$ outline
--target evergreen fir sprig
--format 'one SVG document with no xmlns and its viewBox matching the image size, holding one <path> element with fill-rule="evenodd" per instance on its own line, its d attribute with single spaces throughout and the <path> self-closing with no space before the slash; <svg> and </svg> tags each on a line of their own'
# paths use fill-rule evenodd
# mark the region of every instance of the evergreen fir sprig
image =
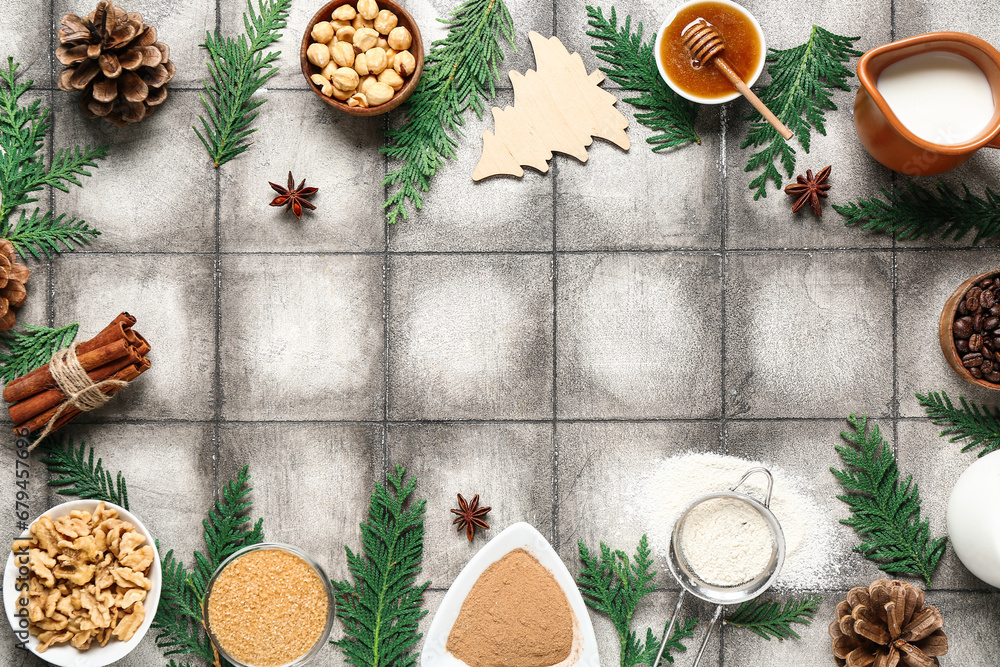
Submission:
<svg viewBox="0 0 1000 667">
<path fill-rule="evenodd" d="M 653 563 L 647 537 L 643 535 L 632 559 L 621 550 L 612 551 L 606 544 L 600 542 L 600 556 L 592 556 L 582 541 L 578 543 L 579 555 L 583 564 L 577 582 L 586 603 L 591 607 L 609 616 L 618 634 L 620 646 L 620 667 L 631 667 L 638 664 L 651 664 L 656 657 L 662 637 L 657 638 L 651 629 L 647 630 L 645 642 L 640 642 L 635 631 L 631 629 L 632 620 L 641 599 L 658 588 L 652 581 L 657 572 L 649 570 Z M 674 662 L 669 650 L 680 651 L 686 650 L 681 640 L 692 635 L 697 619 L 678 622 L 664 655 L 667 661 Z"/>
<path fill-rule="evenodd" d="M 56 492 L 61 495 L 70 495 L 85 499 L 90 499 L 113 503 L 129 510 L 127 486 L 120 470 L 115 476 L 103 468 L 102 459 L 98 458 L 95 464 L 95 452 L 92 446 L 88 449 L 85 441 L 81 441 L 79 448 L 75 447 L 72 438 L 64 440 L 61 436 L 54 435 L 45 439 L 40 446 L 43 455 L 41 461 L 53 476 L 47 483 L 52 486 L 61 487 Z"/>
<path fill-rule="evenodd" d="M 415 584 L 423 554 L 425 500 L 408 501 L 416 486 L 416 478 L 405 481 L 405 467 L 398 464 L 388 479 L 388 488 L 378 483 L 370 499 L 368 520 L 361 524 L 362 554 L 345 547 L 349 569 L 354 581 L 332 581 L 336 594 L 336 614 L 343 624 L 345 639 L 332 642 L 341 649 L 347 663 L 361 667 L 412 667 L 418 663 L 411 651 L 422 635 L 417 632 L 418 621 L 428 612 L 422 609 L 424 592 L 431 583 Z"/>
<path fill-rule="evenodd" d="M 679 96 L 666 85 L 660 76 L 653 55 L 654 41 L 644 42 L 642 22 L 638 23 L 635 33 L 631 32 L 631 16 L 626 16 L 624 26 L 618 27 L 615 7 L 610 9 L 610 18 L 605 18 L 600 7 L 586 6 L 591 29 L 587 34 L 604 42 L 592 47 L 593 52 L 611 66 L 599 68 L 611 79 L 625 90 L 641 93 L 638 97 L 624 98 L 623 101 L 645 111 L 636 114 L 636 120 L 658 133 L 645 140 L 657 151 L 692 142 L 700 144 L 701 140 L 694 128 L 698 105 Z"/>
<path fill-rule="evenodd" d="M 195 567 L 190 571 L 169 551 L 161 560 L 163 582 L 159 607 L 151 627 L 157 631 L 155 642 L 165 655 L 197 655 L 209 665 L 216 664 L 213 647 L 203 631 L 202 602 L 212 574 L 224 560 L 240 549 L 263 541 L 263 519 L 251 523 L 248 513 L 252 505 L 248 497 L 252 489 L 248 467 L 244 466 L 222 489 L 222 500 L 217 502 L 203 523 L 206 552 L 195 552 Z"/>
<path fill-rule="evenodd" d="M 852 430 L 840 433 L 848 443 L 835 447 L 845 465 L 845 470 L 830 469 L 846 492 L 836 497 L 849 505 L 852 517 L 841 521 L 858 532 L 863 541 L 854 550 L 876 563 L 879 568 L 890 575 L 909 574 L 923 578 L 930 588 L 933 571 L 945 550 L 946 537 L 931 540 L 928 520 L 921 518 L 919 489 L 910 476 L 902 482 L 896 459 L 889 445 L 883 439 L 878 425 L 873 423 L 869 429 L 867 416 L 847 418 Z"/>
<path fill-rule="evenodd" d="M 977 447 L 981 448 L 978 456 L 981 457 L 1000 449 L 1000 409 L 981 406 L 966 400 L 963 396 L 958 397 L 962 408 L 955 408 L 946 392 L 932 392 L 927 395 L 916 394 L 919 403 L 925 410 L 928 418 L 936 425 L 951 425 L 939 433 L 941 437 L 951 436 L 949 442 L 953 443 L 966 440 L 961 452 L 966 452 Z"/>
<path fill-rule="evenodd" d="M 817 595 L 796 599 L 789 599 L 783 607 L 779 602 L 756 600 L 745 601 L 731 614 L 725 620 L 726 624 L 747 629 L 769 641 L 772 637 L 782 640 L 790 638 L 801 639 L 800 635 L 791 627 L 792 623 L 808 625 L 812 623 L 822 600 L 822 596 Z"/>
<path fill-rule="evenodd" d="M 932 236 L 958 241 L 971 232 L 975 232 L 972 244 L 1000 235 L 1000 195 L 988 187 L 983 196 L 974 195 L 965 184 L 961 184 L 962 194 L 940 181 L 932 191 L 909 181 L 904 187 L 882 190 L 882 198 L 862 198 L 844 205 L 833 205 L 834 209 L 846 218 L 845 226 L 860 225 L 862 229 L 894 234 L 899 241 Z"/>
<path fill-rule="evenodd" d="M 814 25 L 807 43 L 785 50 L 770 49 L 766 59 L 771 80 L 759 93 L 759 97 L 793 133 L 807 154 L 810 149 L 812 129 L 825 136 L 825 111 L 838 109 L 832 101 L 831 90 L 835 88 L 850 90 L 847 79 L 855 75 L 843 64 L 862 53 L 850 47 L 861 37 L 843 37 Z M 756 110 L 744 119 L 750 121 L 746 136 L 741 144 L 741 148 L 764 148 L 750 155 L 745 171 L 749 172 L 763 167 L 763 171 L 750 182 L 749 188 L 754 191 L 754 200 L 767 195 L 766 188 L 769 181 L 779 188 L 783 179 L 776 163 L 780 163 L 789 178 L 795 173 L 796 151 Z"/>
<path fill-rule="evenodd" d="M 50 108 L 41 106 L 40 99 L 22 106 L 21 99 L 31 88 L 33 81 L 18 84 L 17 63 L 8 57 L 7 69 L 0 68 L 0 237 L 10 239 L 23 257 L 28 249 L 37 259 L 39 250 L 48 257 L 65 249 L 72 250 L 73 244 L 82 245 L 100 234 L 83 221 L 72 218 L 64 223 L 64 216 L 53 217 L 52 213 L 35 208 L 29 217 L 23 209 L 16 224 L 11 224 L 10 216 L 15 209 L 38 201 L 34 194 L 47 185 L 66 192 L 70 185 L 83 186 L 80 177 L 92 175 L 90 169 L 98 166 L 96 161 L 106 156 L 108 147 L 60 148 L 47 169 L 44 164 L 44 138 L 52 126 Z"/>
<path fill-rule="evenodd" d="M 253 96 L 279 69 L 274 63 L 281 51 L 263 52 L 282 35 L 278 31 L 285 28 L 291 0 L 258 0 L 258 12 L 254 12 L 253 0 L 247 0 L 248 9 L 243 18 L 246 33 L 234 38 L 222 36 L 219 32 L 207 33 L 203 46 L 208 50 L 211 60 L 208 65 L 211 81 L 204 81 L 205 91 L 200 95 L 209 117 L 199 116 L 204 133 L 196 127 L 193 128 L 217 167 L 245 152 L 252 143 L 247 139 L 258 129 L 251 126 L 266 98 Z"/>
<path fill-rule="evenodd" d="M 429 191 L 431 178 L 447 159 L 454 159 L 457 142 L 453 135 L 460 133 L 465 121 L 462 114 L 470 107 L 480 119 L 485 108 L 484 101 L 495 97 L 495 86 L 504 55 L 500 45 L 501 36 L 514 48 L 513 21 L 504 0 L 466 0 L 454 10 L 449 18 L 440 20 L 448 26 L 448 36 L 433 43 L 417 88 L 403 106 L 406 118 L 402 125 L 386 133 L 386 145 L 380 150 L 401 164 L 386 175 L 382 185 L 395 189 L 384 205 L 388 222 L 395 223 L 400 215 L 407 220 L 407 201 L 420 211 L 423 204 L 423 192 Z"/>
<path fill-rule="evenodd" d="M 78 331 L 79 324 L 74 323 L 63 327 L 54 329 L 42 326 L 25 325 L 23 332 L 7 332 L 0 335 L 0 340 L 9 348 L 9 352 L 0 352 L 0 380 L 7 383 L 47 363 L 54 352 L 67 347 L 73 342 Z"/>
</svg>

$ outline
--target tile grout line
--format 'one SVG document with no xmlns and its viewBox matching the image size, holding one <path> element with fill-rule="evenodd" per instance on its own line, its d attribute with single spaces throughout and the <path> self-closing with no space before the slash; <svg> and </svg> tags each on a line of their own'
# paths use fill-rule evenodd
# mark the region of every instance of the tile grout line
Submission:
<svg viewBox="0 0 1000 667">
<path fill-rule="evenodd" d="M 552 418 L 551 425 L 552 461 L 551 537 L 553 546 L 559 544 L 558 520 L 559 516 L 559 469 L 560 453 L 558 435 L 558 407 L 557 380 L 558 376 L 557 355 L 557 303 L 558 295 L 557 286 L 558 272 L 557 227 L 558 190 L 557 183 L 559 168 L 558 160 L 553 159 L 551 170 L 552 211 L 551 216 L 552 242 L 551 272 L 552 288 Z M 552 35 L 558 36 L 557 8 L 558 0 L 552 0 Z"/>
<path fill-rule="evenodd" d="M 221 429 L 223 400 L 221 374 L 222 284 L 221 203 L 221 174 L 220 167 L 214 168 L 215 201 L 214 214 L 215 236 L 214 270 L 215 288 L 215 365 L 213 381 L 215 397 L 214 401 L 212 437 L 213 441 L 212 470 L 214 497 L 217 502 L 221 493 L 220 481 Z M 215 15 L 215 29 L 217 34 L 221 29 L 222 13 L 220 0 L 216 0 Z"/>
<path fill-rule="evenodd" d="M 389 463 L 388 426 L 389 420 L 389 398 L 390 394 L 389 377 L 389 275 L 390 271 L 389 262 L 389 223 L 383 206 L 381 210 L 384 230 L 382 283 L 383 345 L 383 378 L 384 386 L 381 443 L 382 468 L 381 473 L 383 483 L 388 483 Z M 383 204 L 387 203 L 389 195 L 389 185 L 384 181 L 389 169 L 389 158 L 388 154 L 382 154 L 384 170 L 383 189 Z M 388 116 L 382 116 L 383 138 L 389 127 Z"/>
<path fill-rule="evenodd" d="M 46 319 L 50 328 L 55 328 L 55 258 L 49 255 L 46 260 L 47 270 Z M 49 59 L 50 66 L 49 71 L 50 83 L 54 84 L 56 80 L 57 61 L 55 57 L 55 48 L 50 46 L 55 44 L 57 32 L 55 26 L 55 0 L 49 0 L 49 36 L 50 40 Z M 50 107 L 49 117 L 51 124 L 51 133 L 47 149 L 47 155 L 49 167 L 52 165 L 55 153 L 54 142 L 56 131 L 56 116 Z M 50 185 L 48 189 L 48 206 L 54 218 L 55 215 L 55 189 Z M 45 481 L 47 505 L 51 487 L 49 483 L 52 478 L 51 474 L 46 466 L 42 475 Z M 54 92 L 47 92 L 49 107 L 55 106 Z"/>
<path fill-rule="evenodd" d="M 721 106 L 719 112 L 719 134 L 720 138 L 719 161 L 719 184 L 718 189 L 720 200 L 721 223 L 720 230 L 720 316 L 721 322 L 720 343 L 721 365 L 720 374 L 721 396 L 721 406 L 719 424 L 719 438 L 724 454 L 728 454 L 728 427 L 726 403 L 727 393 L 726 355 L 727 351 L 726 283 L 728 250 L 728 190 L 726 158 L 728 119 L 726 106 Z M 719 646 L 718 667 L 724 667 L 725 643 L 725 624 L 720 622 L 719 633 Z"/>
<path fill-rule="evenodd" d="M 898 293 L 897 238 L 893 233 L 891 247 L 891 262 L 890 271 L 892 294 L 892 389 L 893 394 L 890 412 L 892 416 L 893 448 L 893 455 L 898 458 L 898 436 L 901 398 L 899 394 L 898 381 Z M 896 37 L 896 0 L 890 0 L 890 42 L 895 41 Z M 897 185 L 896 172 L 890 172 L 890 180 L 893 187 Z"/>
</svg>

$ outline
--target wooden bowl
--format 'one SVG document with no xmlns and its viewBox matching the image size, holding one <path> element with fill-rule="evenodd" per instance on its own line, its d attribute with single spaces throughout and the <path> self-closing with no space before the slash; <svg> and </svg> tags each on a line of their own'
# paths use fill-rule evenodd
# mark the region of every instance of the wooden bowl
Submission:
<svg viewBox="0 0 1000 667">
<path fill-rule="evenodd" d="M 976 275 L 963 282 L 950 296 L 946 302 L 942 311 L 939 322 L 939 340 L 942 351 L 949 364 L 956 373 L 970 383 L 991 390 L 1000 391 L 1000 384 L 994 384 L 983 379 L 979 379 L 972 376 L 962 363 L 961 356 L 954 344 L 953 326 L 959 304 L 972 286 L 986 279 L 997 279 L 1000 275 L 1000 269 Z"/>
<path fill-rule="evenodd" d="M 386 103 L 372 107 L 351 107 L 346 103 L 324 95 L 311 79 L 311 75 L 320 73 L 321 69 L 312 64 L 307 57 L 308 46 L 312 43 L 311 32 L 318 22 L 331 20 L 331 14 L 339 5 L 350 4 L 355 7 L 358 0 L 333 0 L 324 5 L 310 20 L 303 35 L 300 52 L 301 69 L 307 84 L 317 97 L 332 107 L 349 114 L 357 116 L 373 116 L 386 113 L 402 104 L 414 91 L 421 76 L 424 64 L 424 53 L 421 34 L 414 19 L 403 7 L 393 0 L 377 0 L 379 9 L 386 9 L 396 14 L 398 21 L 397 26 L 407 27 L 412 37 L 412 43 L 409 50 L 414 56 L 416 63 L 414 71 L 405 81 L 401 89 Z"/>
</svg>

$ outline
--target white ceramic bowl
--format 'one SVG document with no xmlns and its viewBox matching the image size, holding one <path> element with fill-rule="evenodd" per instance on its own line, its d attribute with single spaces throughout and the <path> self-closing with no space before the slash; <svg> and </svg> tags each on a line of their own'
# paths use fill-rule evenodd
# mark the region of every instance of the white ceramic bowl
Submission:
<svg viewBox="0 0 1000 667">
<path fill-rule="evenodd" d="M 154 549 L 154 558 L 148 577 L 152 585 L 143 603 L 146 614 L 144 621 L 131 639 L 125 643 L 113 637 L 104 648 L 98 644 L 85 651 L 80 651 L 67 643 L 54 645 L 43 653 L 37 653 L 38 640 L 36 636 L 29 635 L 27 647 L 30 651 L 46 662 L 63 667 L 103 667 L 121 659 L 131 652 L 140 642 L 150 627 L 157 610 L 161 592 L 162 580 L 160 557 L 153 537 L 141 521 L 133 514 L 121 507 L 110 503 L 104 503 L 107 507 L 117 509 L 120 518 L 133 524 L 138 532 L 146 537 L 146 543 Z M 3 600 L 7 618 L 15 632 L 27 632 L 27 627 L 21 628 L 20 619 L 15 616 L 17 609 L 16 601 L 20 594 L 15 588 L 18 572 L 13 553 L 9 552 L 3 579 Z M 75 500 L 58 505 L 43 513 L 53 519 L 67 515 L 74 510 L 93 512 L 100 502 L 95 500 Z M 27 537 L 31 534 L 26 530 L 20 537 Z"/>
<path fill-rule="evenodd" d="M 558 555 L 545 538 L 531 525 L 521 522 L 512 525 L 495 537 L 474 556 L 460 573 L 446 594 L 434 616 L 420 656 L 421 667 L 468 667 L 465 663 L 451 655 L 446 648 L 447 639 L 465 600 L 482 573 L 491 565 L 513 550 L 520 548 L 528 552 L 550 571 L 565 594 L 575 618 L 573 650 L 569 658 L 553 667 L 599 667 L 598 647 L 586 606 L 573 578 Z"/>
<path fill-rule="evenodd" d="M 947 523 L 950 542 L 960 560 L 976 577 L 995 587 L 1000 587 L 1000 450 L 976 460 L 958 479 L 951 494 L 947 511 Z"/>
<path fill-rule="evenodd" d="M 665 32 L 680 11 L 688 6 L 703 3 L 707 0 L 690 0 L 677 6 L 667 17 L 660 27 L 654 45 L 654 56 L 660 76 L 675 93 L 691 101 L 702 104 L 718 104 L 732 101 L 742 95 L 734 89 L 730 95 L 714 98 L 704 98 L 693 95 L 677 87 L 667 74 L 661 58 L 661 47 Z M 760 76 L 764 68 L 767 49 L 763 31 L 755 17 L 743 6 L 731 0 L 708 0 L 708 1 L 727 5 L 735 9 L 749 19 L 756 30 L 761 47 L 760 60 L 751 77 L 745 82 L 748 87 L 752 87 Z"/>
</svg>

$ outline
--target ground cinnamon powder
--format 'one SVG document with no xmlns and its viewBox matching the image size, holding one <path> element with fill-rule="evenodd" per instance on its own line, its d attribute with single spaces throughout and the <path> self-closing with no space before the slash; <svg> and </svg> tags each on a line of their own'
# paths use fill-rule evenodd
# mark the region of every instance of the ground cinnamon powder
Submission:
<svg viewBox="0 0 1000 667">
<path fill-rule="evenodd" d="M 288 664 L 311 650 L 325 629 L 329 605 L 326 589 L 313 568 L 301 558 L 287 551 L 265 548 L 249 552 L 235 559 L 220 573 L 213 586 L 208 605 L 209 626 L 219 642 L 230 655 L 243 663 L 257 667 L 273 667 Z"/>
<path fill-rule="evenodd" d="M 525 550 L 518 549 L 511 552 L 485 570 L 471 590 L 449 635 L 446 647 L 451 654 L 471 667 L 549 667 L 565 660 L 571 653 L 573 637 L 573 616 L 566 596 L 550 572 Z"/>
</svg>

